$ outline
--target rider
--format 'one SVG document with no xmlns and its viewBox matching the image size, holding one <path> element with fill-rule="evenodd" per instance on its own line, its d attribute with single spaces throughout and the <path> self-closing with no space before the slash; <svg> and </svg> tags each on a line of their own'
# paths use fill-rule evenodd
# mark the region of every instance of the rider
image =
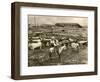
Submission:
<svg viewBox="0 0 100 82">
<path fill-rule="evenodd" d="M 59 45 L 58 41 L 59 40 L 55 39 L 54 35 L 53 37 L 51 37 L 50 43 L 54 45 L 55 46 Z"/>
<path fill-rule="evenodd" d="M 53 46 L 54 52 L 54 53 L 59 55 L 59 46 L 58 48 L 59 44 L 59 42 L 54 36 L 52 37 L 51 38 L 50 43 L 52 47 L 50 48 L 51 50 Z"/>
</svg>

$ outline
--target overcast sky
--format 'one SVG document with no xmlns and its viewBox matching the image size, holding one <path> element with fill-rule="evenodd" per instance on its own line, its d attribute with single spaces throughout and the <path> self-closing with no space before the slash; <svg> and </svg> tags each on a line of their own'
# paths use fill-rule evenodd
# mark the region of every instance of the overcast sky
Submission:
<svg viewBox="0 0 100 82">
<path fill-rule="evenodd" d="M 76 17 L 62 16 L 38 16 L 30 15 L 29 14 L 28 19 L 29 24 L 35 24 L 35 22 L 37 23 L 37 25 L 45 24 L 49 24 L 62 23 L 77 23 L 83 26 L 87 26 L 88 22 L 88 18 L 84 17 Z M 37 20 L 35 21 L 34 22 L 34 19 Z"/>
</svg>

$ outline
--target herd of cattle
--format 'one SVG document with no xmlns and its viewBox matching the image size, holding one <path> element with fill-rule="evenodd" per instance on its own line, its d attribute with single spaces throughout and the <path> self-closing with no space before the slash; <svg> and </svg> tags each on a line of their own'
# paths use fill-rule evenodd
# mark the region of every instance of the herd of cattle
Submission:
<svg viewBox="0 0 100 82">
<path fill-rule="evenodd" d="M 88 41 L 80 40 L 82 41 L 75 40 L 71 38 L 65 39 L 66 38 L 59 39 L 59 40 L 54 37 L 52 37 L 49 39 L 43 38 L 45 39 L 38 37 L 32 37 L 31 41 L 30 39 L 28 43 L 28 48 L 31 50 L 33 50 L 33 53 L 35 49 L 39 48 L 40 50 L 46 47 L 50 48 L 49 49 L 49 54 L 50 52 L 49 56 L 51 56 L 51 54 L 55 52 L 55 53 L 59 55 L 59 59 L 60 58 L 60 54 L 64 51 L 62 50 L 65 50 L 69 48 L 76 51 L 80 51 L 78 50 L 86 47 L 87 47 L 88 43 Z"/>
</svg>

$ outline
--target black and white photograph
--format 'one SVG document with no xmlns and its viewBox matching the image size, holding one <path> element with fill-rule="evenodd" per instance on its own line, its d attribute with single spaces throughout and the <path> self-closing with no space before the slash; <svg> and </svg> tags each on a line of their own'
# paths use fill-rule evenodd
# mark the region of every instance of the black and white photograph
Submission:
<svg viewBox="0 0 100 82">
<path fill-rule="evenodd" d="M 37 15 L 28 15 L 28 49 L 28 65 L 29 67 L 34 66 L 45 66 L 62 65 L 72 65 L 83 64 L 87 64 L 88 62 L 88 17 L 72 16 L 61 16 Z"/>
</svg>

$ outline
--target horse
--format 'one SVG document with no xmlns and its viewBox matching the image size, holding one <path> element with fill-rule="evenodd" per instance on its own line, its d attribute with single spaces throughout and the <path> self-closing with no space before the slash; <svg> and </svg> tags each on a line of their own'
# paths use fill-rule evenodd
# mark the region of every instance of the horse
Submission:
<svg viewBox="0 0 100 82">
<path fill-rule="evenodd" d="M 61 54 L 63 50 L 66 50 L 67 49 L 66 44 L 61 44 L 63 45 L 59 47 L 59 54 Z"/>
<path fill-rule="evenodd" d="M 49 56 L 51 60 L 51 55 L 53 54 L 57 54 L 59 56 L 59 60 L 61 60 L 61 55 L 64 49 L 65 51 L 67 49 L 66 44 L 60 44 L 56 46 L 55 46 L 52 44 L 51 48 L 49 50 Z"/>
</svg>

